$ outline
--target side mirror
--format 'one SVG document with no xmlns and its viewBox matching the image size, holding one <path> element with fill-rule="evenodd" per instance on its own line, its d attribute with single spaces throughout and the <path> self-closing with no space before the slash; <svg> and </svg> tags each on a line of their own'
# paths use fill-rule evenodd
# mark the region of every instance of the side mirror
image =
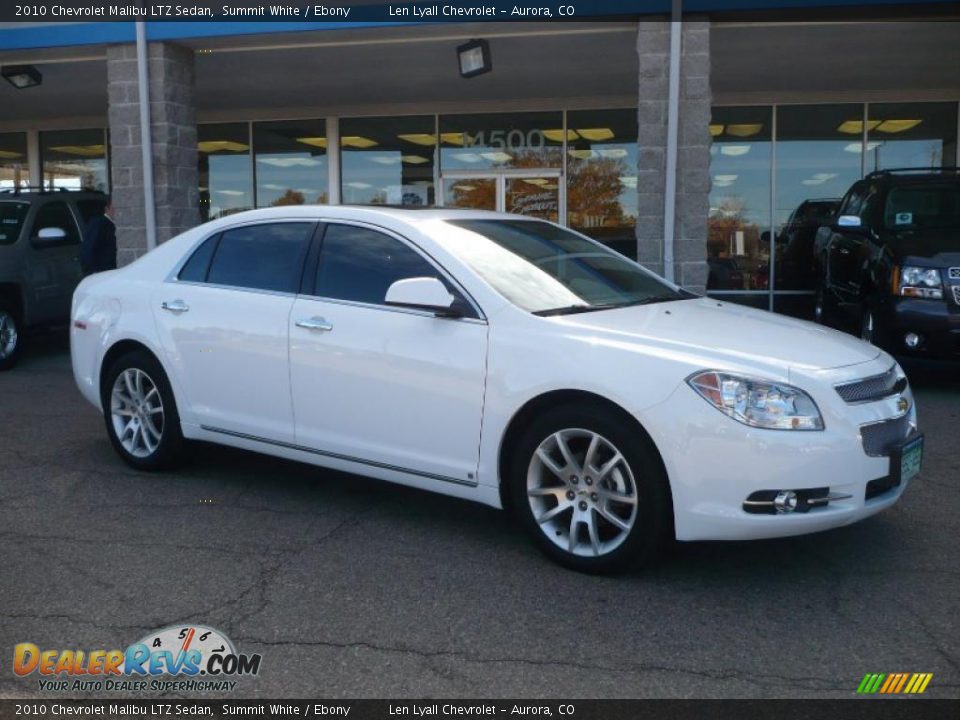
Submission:
<svg viewBox="0 0 960 720">
<path fill-rule="evenodd" d="M 836 221 L 836 226 L 840 228 L 861 228 L 862 226 L 861 218 L 859 216 L 851 215 L 840 215 Z"/>
<path fill-rule="evenodd" d="M 39 230 L 35 239 L 35 244 L 41 246 L 45 246 L 61 244 L 66 240 L 67 236 L 66 232 L 62 228 L 56 227 L 46 227 Z"/>
<path fill-rule="evenodd" d="M 390 285 L 385 296 L 385 303 L 389 305 L 424 310 L 433 312 L 440 316 L 453 317 L 459 316 L 460 313 L 453 308 L 455 299 L 440 280 L 430 277 L 417 277 L 397 281 Z"/>
</svg>

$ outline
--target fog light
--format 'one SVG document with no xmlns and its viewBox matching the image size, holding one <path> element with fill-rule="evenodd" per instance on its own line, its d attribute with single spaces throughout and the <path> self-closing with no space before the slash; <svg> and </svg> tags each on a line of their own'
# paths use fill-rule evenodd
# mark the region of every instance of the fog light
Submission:
<svg viewBox="0 0 960 720">
<path fill-rule="evenodd" d="M 905 335 L 904 339 L 905 345 L 909 348 L 914 349 L 920 345 L 921 338 L 917 333 L 910 332 Z"/>
<path fill-rule="evenodd" d="M 773 502 L 776 512 L 781 514 L 793 512 L 796 509 L 798 500 L 796 492 L 790 491 L 779 491 L 775 497 Z"/>
</svg>

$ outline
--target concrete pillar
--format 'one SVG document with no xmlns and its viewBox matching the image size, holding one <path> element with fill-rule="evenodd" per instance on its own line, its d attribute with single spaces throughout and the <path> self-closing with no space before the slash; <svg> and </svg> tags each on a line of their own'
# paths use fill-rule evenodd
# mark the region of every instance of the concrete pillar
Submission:
<svg viewBox="0 0 960 720">
<path fill-rule="evenodd" d="M 197 142 L 194 95 L 194 55 L 192 50 L 170 43 L 150 43 L 148 47 L 149 86 L 157 243 L 199 224 Z M 141 140 L 139 117 L 136 46 L 131 44 L 110 46 L 107 51 L 108 89 L 112 190 L 118 245 L 118 264 L 124 266 L 146 252 L 146 239 Z"/>
<path fill-rule="evenodd" d="M 709 20 L 685 20 L 682 24 L 679 124 L 675 218 L 674 261 L 676 282 L 695 292 L 705 292 L 707 276 L 707 248 L 710 178 L 709 170 L 711 141 L 709 130 L 711 100 L 710 81 Z M 638 127 L 638 220 L 637 225 L 638 259 L 648 268 L 662 275 L 664 271 L 664 204 L 667 132 L 670 23 L 666 21 L 640 22 L 637 43 L 639 64 Z"/>
</svg>

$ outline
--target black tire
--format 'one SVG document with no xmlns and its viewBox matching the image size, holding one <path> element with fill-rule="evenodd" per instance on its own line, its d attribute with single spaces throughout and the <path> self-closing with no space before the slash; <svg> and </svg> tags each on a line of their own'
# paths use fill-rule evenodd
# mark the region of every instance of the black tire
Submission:
<svg viewBox="0 0 960 720">
<path fill-rule="evenodd" d="M 134 350 L 119 357 L 111 366 L 105 375 L 101 393 L 101 401 L 107 433 L 115 450 L 126 463 L 137 470 L 153 472 L 173 468 L 181 461 L 184 443 L 176 403 L 167 376 L 156 358 L 144 350 Z M 140 406 L 141 410 L 138 415 L 131 405 L 114 398 L 114 389 L 118 379 L 128 371 L 141 372 L 157 392 L 155 396 L 151 394 Z M 142 426 L 145 417 L 155 418 L 157 394 L 161 405 L 161 422 L 150 421 L 152 430 L 148 436 L 145 428 L 141 434 L 142 441 L 132 440 L 134 447 L 130 449 L 131 438 L 124 432 L 128 445 L 121 440 L 118 424 L 123 422 L 122 418 L 114 418 L 114 408 L 133 412 L 130 422 L 138 419 Z"/>
<path fill-rule="evenodd" d="M 550 409 L 535 420 L 518 440 L 509 462 L 508 491 L 511 510 L 542 552 L 561 565 L 577 571 L 598 574 L 612 573 L 649 564 L 658 557 L 672 528 L 669 484 L 659 455 L 649 438 L 628 421 L 600 406 L 567 405 Z M 572 479 L 561 480 L 535 455 L 544 443 L 555 442 L 561 430 L 568 435 L 565 444 L 579 463 L 583 463 L 593 434 L 600 437 L 596 454 L 602 461 L 581 469 L 583 476 L 575 486 Z M 621 530 L 606 519 L 611 512 L 610 494 L 627 495 L 631 481 L 636 496 L 635 513 L 628 504 L 617 503 L 614 509 L 622 523 L 632 518 L 630 530 Z M 629 473 L 619 464 L 605 478 L 596 473 L 597 466 L 613 459 L 611 449 L 620 451 Z M 552 508 L 537 504 L 557 502 L 551 521 L 537 522 Z M 577 536 L 575 552 L 570 552 L 570 534 Z M 541 492 L 531 501 L 527 487 Z M 567 510 L 555 511 L 564 502 L 563 497 L 570 506 Z M 596 552 L 595 538 L 600 539 L 603 552 Z M 581 518 L 591 518 L 577 523 L 575 514 L 579 508 Z M 551 493 L 550 498 L 542 497 L 544 491 Z M 557 444 L 557 458 L 562 454 Z M 605 440 L 611 448 L 602 447 Z"/>
<path fill-rule="evenodd" d="M 23 343 L 22 329 L 19 315 L 13 307 L 7 302 L 0 300 L 0 371 L 9 370 L 15 366 L 18 360 Z"/>
<path fill-rule="evenodd" d="M 814 319 L 816 323 L 829 326 L 834 312 L 834 306 L 831 295 L 826 289 L 823 283 L 819 283 L 816 290 L 815 297 Z"/>
</svg>

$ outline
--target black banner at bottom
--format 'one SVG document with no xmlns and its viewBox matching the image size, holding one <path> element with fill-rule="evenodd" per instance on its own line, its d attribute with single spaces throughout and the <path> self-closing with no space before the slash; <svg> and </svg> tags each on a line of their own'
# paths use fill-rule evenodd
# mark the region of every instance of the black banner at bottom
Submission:
<svg viewBox="0 0 960 720">
<path fill-rule="evenodd" d="M 502 718 L 506 720 L 527 720 L 545 718 L 564 720 L 755 720 L 940 720 L 960 718 L 960 699 L 931 699 L 909 698 L 894 699 L 860 698 L 848 700 L 459 700 L 197 700 L 0 700 L 0 718 L 106 718 L 112 720 L 123 718 L 223 718 L 253 717 L 370 720 L 429 720 L 437 718 Z"/>
</svg>

